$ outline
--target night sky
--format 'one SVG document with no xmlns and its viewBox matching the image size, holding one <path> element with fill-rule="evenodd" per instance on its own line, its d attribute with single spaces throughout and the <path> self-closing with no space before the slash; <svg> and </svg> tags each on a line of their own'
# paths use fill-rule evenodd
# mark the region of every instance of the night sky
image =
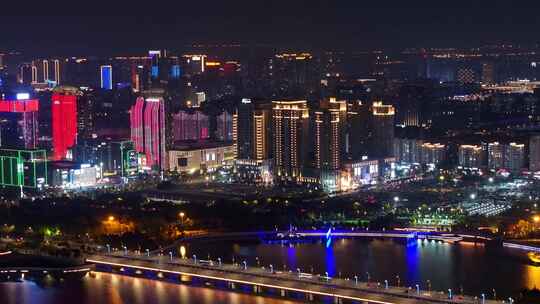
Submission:
<svg viewBox="0 0 540 304">
<path fill-rule="evenodd" d="M 73 1 L 71 6 L 41 10 L 45 12 L 54 12 L 56 16 L 14 16 L 13 12 L 21 12 L 15 8 L 2 11 L 11 13 L 0 18 L 0 49 L 17 48 L 29 53 L 57 55 L 74 53 L 93 54 L 130 52 L 163 47 L 181 50 L 187 43 L 217 43 L 268 44 L 279 47 L 308 47 L 331 49 L 360 49 L 383 48 L 473 46 L 503 42 L 533 44 L 540 42 L 540 1 L 444 1 L 375 1 L 371 4 L 364 0 L 302 1 L 223 0 L 219 1 L 178 1 L 162 4 L 157 1 L 146 1 L 144 6 L 138 6 L 135 1 L 126 6 L 112 5 L 115 0 L 110 0 L 108 5 L 95 3 L 86 7 L 72 5 L 84 1 Z"/>
</svg>

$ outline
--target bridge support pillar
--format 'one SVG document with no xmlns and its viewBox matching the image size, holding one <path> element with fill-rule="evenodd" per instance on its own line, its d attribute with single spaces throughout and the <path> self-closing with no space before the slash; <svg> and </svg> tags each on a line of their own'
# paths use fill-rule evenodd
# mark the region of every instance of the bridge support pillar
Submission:
<svg viewBox="0 0 540 304">
<path fill-rule="evenodd" d="M 314 301 L 314 295 L 311 293 L 307 293 L 306 296 L 307 301 Z"/>
<path fill-rule="evenodd" d="M 260 286 L 256 285 L 254 285 L 253 288 L 254 293 L 260 293 L 262 291 Z"/>
<path fill-rule="evenodd" d="M 342 299 L 338 297 L 334 297 L 334 304 L 341 304 L 343 303 Z"/>
<path fill-rule="evenodd" d="M 286 290 L 285 289 L 281 289 L 280 292 L 281 297 L 285 297 L 286 295 Z"/>
<path fill-rule="evenodd" d="M 231 289 L 235 289 L 236 287 L 234 282 L 229 282 L 229 286 Z"/>
</svg>

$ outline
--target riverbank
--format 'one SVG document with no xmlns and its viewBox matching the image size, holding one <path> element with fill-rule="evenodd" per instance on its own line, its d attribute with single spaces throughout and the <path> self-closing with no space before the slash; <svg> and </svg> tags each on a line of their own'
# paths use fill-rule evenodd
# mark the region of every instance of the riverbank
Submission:
<svg viewBox="0 0 540 304">
<path fill-rule="evenodd" d="M 91 264 L 72 259 L 41 255 L 31 254 L 24 254 L 16 252 L 6 251 L 0 254 L 0 282 L 5 281 L 21 281 L 26 279 L 35 280 L 42 280 L 46 278 L 59 280 L 74 279 L 80 279 L 96 267 Z"/>
</svg>

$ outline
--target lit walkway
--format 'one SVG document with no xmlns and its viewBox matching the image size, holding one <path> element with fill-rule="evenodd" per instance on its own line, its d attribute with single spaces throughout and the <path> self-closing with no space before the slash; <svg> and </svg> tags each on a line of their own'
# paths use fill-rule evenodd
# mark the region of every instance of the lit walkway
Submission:
<svg viewBox="0 0 540 304">
<path fill-rule="evenodd" d="M 469 297 L 454 296 L 452 300 L 448 298 L 448 293 L 432 292 L 421 290 L 392 287 L 385 288 L 384 284 L 379 286 L 349 279 L 339 279 L 305 273 L 275 271 L 269 267 L 247 267 L 243 264 L 237 265 L 223 264 L 219 261 L 208 261 L 189 259 L 177 259 L 170 256 L 148 256 L 135 254 L 125 255 L 119 252 L 113 255 L 97 255 L 88 257 L 87 262 L 102 266 L 111 267 L 120 272 L 139 271 L 141 275 L 153 273 L 158 276 L 186 276 L 212 282 L 226 282 L 231 289 L 239 288 L 239 285 L 250 286 L 254 292 L 263 294 L 270 291 L 281 296 L 287 296 L 287 293 L 294 293 L 303 294 L 308 301 L 317 299 L 321 297 L 332 297 L 335 303 L 351 302 L 381 304 L 414 303 L 482 303 L 490 304 L 501 303 L 489 300 L 484 302 L 480 299 L 476 299 Z"/>
</svg>

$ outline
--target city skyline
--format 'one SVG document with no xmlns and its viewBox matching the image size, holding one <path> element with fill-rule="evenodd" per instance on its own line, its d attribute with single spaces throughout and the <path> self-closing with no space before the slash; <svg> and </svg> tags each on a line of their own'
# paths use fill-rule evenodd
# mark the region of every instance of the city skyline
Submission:
<svg viewBox="0 0 540 304">
<path fill-rule="evenodd" d="M 81 3 L 46 8 L 55 14 L 17 16 L 15 5 L 5 5 L 10 16 L 0 17 L 0 303 L 210 303 L 283 304 L 297 301 L 343 304 L 349 303 L 540 304 L 540 46 L 538 38 L 540 4 L 471 1 L 467 3 L 363 3 L 359 1 L 202 1 L 196 2 L 88 5 Z"/>
</svg>

